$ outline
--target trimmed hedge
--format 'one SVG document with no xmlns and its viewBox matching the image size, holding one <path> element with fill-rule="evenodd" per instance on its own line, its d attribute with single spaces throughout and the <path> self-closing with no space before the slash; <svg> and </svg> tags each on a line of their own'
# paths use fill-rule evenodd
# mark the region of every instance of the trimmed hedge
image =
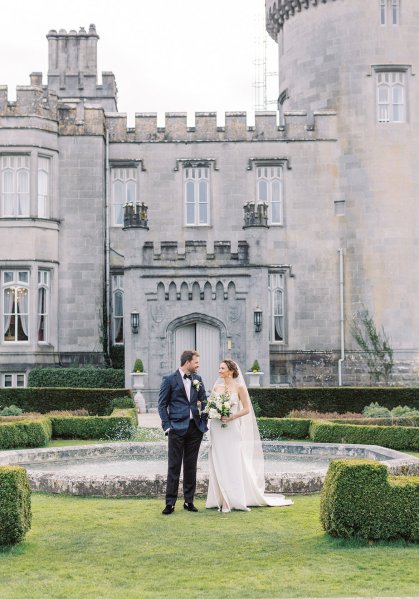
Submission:
<svg viewBox="0 0 419 599">
<path fill-rule="evenodd" d="M 41 367 L 30 370 L 28 377 L 28 387 L 46 387 L 99 388 L 104 388 L 109 389 L 113 388 L 122 389 L 125 387 L 124 376 L 124 370 L 120 369 L 87 367 L 83 368 L 44 368 Z"/>
<path fill-rule="evenodd" d="M 280 419 L 258 418 L 257 421 L 260 434 L 262 439 L 269 440 L 278 440 L 284 437 L 287 437 L 297 439 L 304 439 L 308 437 L 311 420 L 307 419 L 300 419 L 286 418 Z"/>
<path fill-rule="evenodd" d="M 334 460 L 330 464 L 321 493 L 320 518 L 324 530 L 334 537 L 355 538 L 378 540 L 404 539 L 408 541 L 419 542 L 419 477 L 388 476 L 386 466 L 369 460 Z"/>
<path fill-rule="evenodd" d="M 419 417 L 396 417 L 392 418 L 390 417 L 388 418 L 367 418 L 341 419 L 337 418 L 337 419 L 330 420 L 336 423 L 345 424 L 370 425 L 389 426 L 406 426 L 419 427 Z"/>
<path fill-rule="evenodd" d="M 53 438 L 70 439 L 129 439 L 134 436 L 137 422 L 137 415 L 135 409 L 113 411 L 113 415 L 104 417 L 94 416 L 82 417 L 78 416 L 74 417 L 64 416 L 51 416 L 52 432 Z"/>
<path fill-rule="evenodd" d="M 13 422 L 4 422 L 0 424 L 0 450 L 32 447 L 42 447 L 46 446 L 51 438 L 52 430 L 50 419 L 46 418 L 40 418 L 28 420 L 21 420 Z"/>
<path fill-rule="evenodd" d="M 13 404 L 24 410 L 24 412 L 37 412 L 44 413 L 53 411 L 85 409 L 92 415 L 109 415 L 112 411 L 112 400 L 119 398 L 123 395 L 127 396 L 131 396 L 131 391 L 128 389 L 92 389 L 56 388 L 28 388 L 0 388 L 0 408 Z"/>
<path fill-rule="evenodd" d="M 364 407 L 373 402 L 377 402 L 390 409 L 399 405 L 407 405 L 413 408 L 419 409 L 419 388 L 395 387 L 343 387 L 287 388 L 261 388 L 251 388 L 251 394 L 261 408 L 260 416 L 269 417 L 284 417 L 292 410 L 311 410 L 323 412 L 336 412 L 340 413 L 351 412 L 361 413 Z"/>
<path fill-rule="evenodd" d="M 32 516 L 31 507 L 31 492 L 26 471 L 24 468 L 13 466 L 0 466 L 0 545 L 10 545 L 15 544 L 21 541 L 26 533 L 30 529 Z"/>
<path fill-rule="evenodd" d="M 135 403 L 132 397 L 128 396 L 124 397 L 118 397 L 111 400 L 111 405 L 112 411 L 116 409 L 126 409 L 135 408 Z"/>
<path fill-rule="evenodd" d="M 310 423 L 310 439 L 316 442 L 331 443 L 348 443 L 378 445 L 397 450 L 408 449 L 419 450 L 419 427 L 407 427 L 393 426 L 389 427 L 381 426 L 350 425 L 340 424 L 317 420 Z"/>
</svg>

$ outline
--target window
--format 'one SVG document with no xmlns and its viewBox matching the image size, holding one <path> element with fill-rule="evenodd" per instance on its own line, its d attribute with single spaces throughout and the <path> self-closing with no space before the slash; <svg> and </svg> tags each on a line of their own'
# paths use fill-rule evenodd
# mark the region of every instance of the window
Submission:
<svg viewBox="0 0 419 599">
<path fill-rule="evenodd" d="M 124 316 L 123 305 L 124 294 L 123 287 L 123 275 L 113 275 L 112 278 L 112 338 L 114 344 L 124 344 L 123 325 L 123 314 Z"/>
<path fill-rule="evenodd" d="M 284 334 L 284 275 L 281 273 L 276 273 L 274 274 L 269 274 L 270 311 L 270 339 L 271 343 L 280 343 L 284 342 L 285 335 Z"/>
<path fill-rule="evenodd" d="M 137 171 L 136 167 L 129 168 L 125 167 L 119 168 L 112 168 L 111 173 L 112 216 L 111 217 L 112 225 L 117 226 L 122 226 L 124 223 L 124 206 L 129 203 L 135 204 L 137 200 Z"/>
<path fill-rule="evenodd" d="M 26 342 L 29 338 L 29 288 L 29 271 L 12 271 L 3 271 L 2 275 L 3 299 L 3 338 L 4 342 Z"/>
<path fill-rule="evenodd" d="M 30 157 L 25 155 L 2 155 L 0 164 L 1 172 L 1 216 L 6 217 L 29 217 L 29 191 L 30 169 Z"/>
<path fill-rule="evenodd" d="M 26 375 L 23 373 L 4 373 L 3 376 L 3 387 L 26 387 Z"/>
<path fill-rule="evenodd" d="M 400 24 L 400 0 L 379 0 L 380 16 L 380 25 L 385 26 L 389 22 L 395 26 Z"/>
<path fill-rule="evenodd" d="M 405 122 L 406 118 L 405 91 L 405 71 L 395 71 L 387 70 L 385 71 L 377 71 L 376 75 L 377 79 L 377 114 L 378 122 Z"/>
<path fill-rule="evenodd" d="M 49 342 L 49 332 L 48 328 L 49 324 L 49 311 L 50 289 L 50 272 L 46 270 L 38 270 L 38 297 L 37 320 L 37 334 L 38 342 Z"/>
<path fill-rule="evenodd" d="M 186 225 L 192 226 L 209 225 L 209 166 L 189 167 L 184 168 L 185 202 L 185 219 Z"/>
<path fill-rule="evenodd" d="M 38 160 L 38 218 L 49 218 L 49 180 L 50 160 L 47 158 L 39 157 Z"/>
<path fill-rule="evenodd" d="M 279 225 L 283 224 L 283 169 L 281 165 L 264 166 L 262 165 L 257 167 L 256 171 L 257 177 L 257 203 L 266 203 L 268 206 L 268 214 L 269 224 L 274 225 Z"/>
</svg>

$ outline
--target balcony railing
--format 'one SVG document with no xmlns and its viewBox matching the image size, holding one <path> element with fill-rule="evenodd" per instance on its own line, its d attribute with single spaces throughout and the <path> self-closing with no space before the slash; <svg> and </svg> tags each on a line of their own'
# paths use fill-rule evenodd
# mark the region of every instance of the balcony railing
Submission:
<svg viewBox="0 0 419 599">
<path fill-rule="evenodd" d="M 247 202 L 244 206 L 244 229 L 252 227 L 260 227 L 269 228 L 268 221 L 268 204 L 264 203 Z"/>
<path fill-rule="evenodd" d="M 148 206 L 143 203 L 129 203 L 124 206 L 124 228 L 141 228 L 148 229 Z"/>
</svg>

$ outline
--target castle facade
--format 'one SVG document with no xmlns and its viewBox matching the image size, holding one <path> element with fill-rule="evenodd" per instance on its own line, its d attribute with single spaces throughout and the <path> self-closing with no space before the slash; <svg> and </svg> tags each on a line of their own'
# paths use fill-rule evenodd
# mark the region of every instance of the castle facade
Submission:
<svg viewBox="0 0 419 599">
<path fill-rule="evenodd" d="M 417 384 L 419 365 L 419 311 L 416 306 L 418 288 L 419 180 L 416 158 L 419 132 L 416 72 L 419 59 L 416 33 L 419 17 L 414 0 L 266 0 L 266 29 L 278 44 L 279 68 L 278 112 L 255 113 L 255 126 L 248 126 L 245 112 L 225 113 L 225 127 L 218 126 L 216 113 L 196 113 L 194 127 L 188 127 L 185 113 L 166 113 L 165 127 L 158 127 L 155 113 L 136 113 L 135 127 L 127 128 L 127 115 L 117 112 L 117 90 L 113 73 L 104 72 L 99 86 L 97 74 L 97 33 L 94 26 L 77 31 L 53 30 L 48 33 L 49 65 L 46 83 L 40 73 L 31 73 L 29 86 L 17 87 L 16 102 L 9 102 L 6 87 L 0 87 L 0 386 L 25 386 L 30 368 L 42 365 L 102 364 L 124 349 L 127 387 L 135 359 L 140 356 L 147 372 L 144 395 L 152 406 L 162 375 L 176 368 L 182 348 L 198 348 L 207 386 L 216 378 L 219 360 L 230 355 L 246 370 L 258 359 L 262 385 L 348 385 L 369 383 L 369 373 L 351 334 L 352 318 L 367 309 L 380 331 L 383 326 L 394 350 L 393 383 Z"/>
</svg>

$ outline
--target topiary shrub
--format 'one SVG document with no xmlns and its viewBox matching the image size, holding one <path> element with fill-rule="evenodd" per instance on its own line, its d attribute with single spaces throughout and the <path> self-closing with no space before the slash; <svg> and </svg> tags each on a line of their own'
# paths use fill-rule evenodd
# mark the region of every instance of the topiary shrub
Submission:
<svg viewBox="0 0 419 599">
<path fill-rule="evenodd" d="M 304 439 L 308 437 L 311 420 L 307 419 L 300 419 L 284 418 L 280 419 L 258 418 L 257 421 L 260 434 L 262 439 L 267 440 L 279 440 L 285 437 L 297 439 Z"/>
<path fill-rule="evenodd" d="M 28 477 L 25 469 L 20 467 L 12 466 L 0 466 L 0 545 L 12 545 L 21 541 L 31 525 L 31 492 Z"/>
<path fill-rule="evenodd" d="M 4 422 L 0 423 L 0 449 L 9 449 L 33 447 L 42 447 L 46 446 L 51 438 L 52 432 L 50 418 L 38 418 L 33 420 L 21 420 L 13 422 Z"/>
<path fill-rule="evenodd" d="M 135 373 L 143 373 L 144 371 L 144 367 L 143 363 L 141 359 L 137 358 L 135 361 L 133 369 L 134 374 Z"/>
<path fill-rule="evenodd" d="M 419 542 L 419 477 L 388 477 L 386 466 L 370 460 L 333 460 L 330 465 L 321 491 L 320 515 L 321 523 L 325 531 L 333 536 L 347 538 L 356 538 L 376 540 L 404 539 L 408 541 Z"/>
</svg>

